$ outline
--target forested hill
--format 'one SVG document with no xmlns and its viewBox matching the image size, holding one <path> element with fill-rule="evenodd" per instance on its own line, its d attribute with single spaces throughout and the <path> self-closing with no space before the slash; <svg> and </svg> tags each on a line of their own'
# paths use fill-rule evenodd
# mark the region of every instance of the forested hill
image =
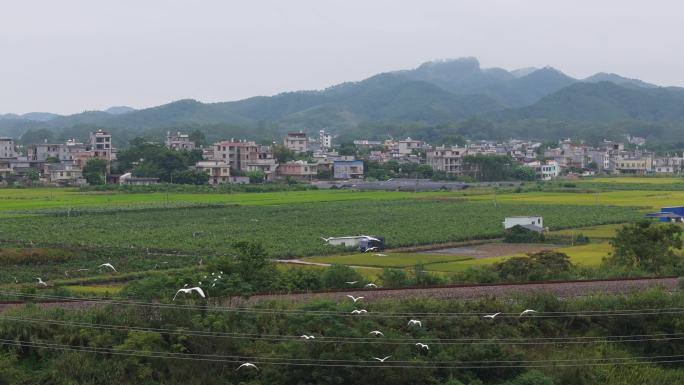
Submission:
<svg viewBox="0 0 684 385">
<path fill-rule="evenodd" d="M 574 79 L 553 68 L 528 68 L 512 71 L 496 68 L 482 69 L 475 58 L 427 62 L 415 69 L 380 74 L 358 82 L 343 83 L 323 90 L 288 92 L 269 97 L 261 96 L 232 102 L 204 103 L 193 100 L 182 100 L 151 108 L 136 110 L 126 107 L 116 107 L 103 111 L 91 111 L 68 116 L 57 116 L 50 114 L 0 115 L 0 135 L 19 136 L 30 130 L 22 139 L 24 143 L 39 140 L 60 140 L 71 136 L 80 137 L 93 128 L 107 128 L 118 134 L 119 145 L 125 144 L 128 138 L 142 135 L 160 137 L 168 130 L 201 128 L 209 139 L 246 136 L 259 140 L 276 140 L 285 130 L 300 129 L 313 133 L 321 128 L 332 130 L 344 140 L 359 136 L 378 139 L 409 134 L 418 138 L 434 140 L 457 136 L 477 138 L 505 138 L 513 136 L 540 139 L 556 139 L 560 136 L 621 136 L 625 133 L 642 136 L 658 141 L 670 141 L 684 135 L 684 88 L 660 87 L 635 79 L 630 79 L 614 74 L 600 73 L 582 80 Z"/>
</svg>

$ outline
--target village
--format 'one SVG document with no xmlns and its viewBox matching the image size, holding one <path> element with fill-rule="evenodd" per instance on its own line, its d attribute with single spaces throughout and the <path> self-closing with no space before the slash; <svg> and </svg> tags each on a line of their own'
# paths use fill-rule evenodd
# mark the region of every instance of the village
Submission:
<svg viewBox="0 0 684 385">
<path fill-rule="evenodd" d="M 559 177 L 589 176 L 599 174 L 622 175 L 676 175 L 684 171 L 684 157 L 677 154 L 660 156 L 640 148 L 646 143 L 642 138 L 628 137 L 626 143 L 605 140 L 597 146 L 591 146 L 568 139 L 559 141 L 555 147 L 537 142 L 512 139 L 504 142 L 483 140 L 465 142 L 459 145 L 431 144 L 408 137 L 404 139 L 373 140 L 359 139 L 349 143 L 335 144 L 335 135 L 321 129 L 314 138 L 301 131 L 288 132 L 281 143 L 260 144 L 252 140 L 232 139 L 201 146 L 183 132 L 168 133 L 163 145 L 172 151 L 201 153 L 201 158 L 187 168 L 207 174 L 206 183 L 211 185 L 255 183 L 251 175 L 259 175 L 258 182 L 272 182 L 285 179 L 300 182 L 362 180 L 382 180 L 369 171 L 369 165 L 381 165 L 394 164 L 407 170 L 422 166 L 432 180 L 461 181 L 479 181 L 496 180 L 477 174 L 482 171 L 476 162 L 468 162 L 469 157 L 496 157 L 505 161 L 507 165 L 524 170 L 523 177 L 515 176 L 505 179 L 534 180 L 552 180 Z M 160 178 L 136 175 L 135 169 L 114 174 L 111 166 L 117 162 L 117 149 L 113 146 L 112 133 L 102 130 L 93 131 L 85 143 L 72 138 L 63 143 L 46 143 L 18 146 L 12 138 L 0 137 L 0 184 L 8 185 L 18 180 L 57 186 L 82 186 L 88 183 L 84 175 L 84 168 L 89 161 L 96 159 L 106 161 L 107 169 L 104 183 L 126 185 L 147 185 L 160 183 Z M 424 173 L 407 174 L 411 178 L 425 178 Z"/>
</svg>

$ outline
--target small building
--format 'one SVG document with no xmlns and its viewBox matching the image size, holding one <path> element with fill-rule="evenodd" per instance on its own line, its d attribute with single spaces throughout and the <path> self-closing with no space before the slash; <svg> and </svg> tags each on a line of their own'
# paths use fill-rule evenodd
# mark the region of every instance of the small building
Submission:
<svg viewBox="0 0 684 385">
<path fill-rule="evenodd" d="M 363 251 L 369 250 L 371 248 L 375 250 L 383 249 L 385 244 L 383 237 L 377 237 L 365 235 L 358 235 L 356 236 L 348 236 L 338 237 L 322 238 L 327 244 L 335 246 L 352 247 L 363 247 Z"/>
<path fill-rule="evenodd" d="M 190 151 L 195 150 L 196 146 L 195 142 L 191 140 L 188 134 L 184 134 L 180 132 L 173 134 L 167 132 L 166 142 L 165 143 L 168 148 L 172 150 L 179 151 Z"/>
<path fill-rule="evenodd" d="M 19 156 L 16 147 L 14 140 L 12 138 L 4 137 L 0 137 L 0 159 L 10 159 L 15 158 Z"/>
<path fill-rule="evenodd" d="M 277 169 L 280 176 L 298 178 L 296 179 L 308 180 L 312 179 L 317 175 L 318 171 L 318 165 L 314 163 L 309 163 L 299 160 L 301 161 L 292 161 L 279 165 Z"/>
<path fill-rule="evenodd" d="M 358 160 L 335 160 L 333 163 L 333 175 L 335 179 L 362 179 L 364 175 L 364 165 L 362 161 Z"/>
<path fill-rule="evenodd" d="M 147 177 L 134 177 L 131 173 L 127 173 L 119 176 L 119 185 L 143 185 L 145 186 L 150 185 L 155 185 L 159 184 L 159 178 Z"/>
<path fill-rule="evenodd" d="M 228 163 L 222 161 L 210 160 L 198 161 L 195 166 L 198 171 L 206 172 L 209 176 L 208 183 L 212 185 L 230 183 L 230 167 Z"/>
<path fill-rule="evenodd" d="M 543 222 L 543 217 L 539 216 L 516 216 L 512 217 L 506 217 L 503 223 L 505 231 L 515 226 L 519 226 L 535 231 L 539 232 L 543 231 L 544 227 Z"/>
<path fill-rule="evenodd" d="M 81 185 L 86 183 L 83 177 L 82 169 L 79 167 L 74 165 L 61 163 L 57 163 L 53 164 L 44 164 L 43 176 L 46 182 L 51 184 L 60 186 L 65 185 L 76 184 Z"/>
<path fill-rule="evenodd" d="M 292 150 L 298 153 L 307 152 L 308 150 L 308 139 L 305 133 L 301 131 L 297 132 L 289 132 L 284 140 L 284 146 L 291 150 Z"/>
</svg>

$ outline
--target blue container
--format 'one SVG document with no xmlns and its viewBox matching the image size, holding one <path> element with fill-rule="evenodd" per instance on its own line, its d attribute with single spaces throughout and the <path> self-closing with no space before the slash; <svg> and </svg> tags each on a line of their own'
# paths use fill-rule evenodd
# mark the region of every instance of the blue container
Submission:
<svg viewBox="0 0 684 385">
<path fill-rule="evenodd" d="M 684 217 L 684 206 L 678 206 L 674 207 L 664 207 L 660 209 L 661 213 L 670 213 L 678 215 Z M 659 222 L 670 222 L 670 218 L 660 218 Z"/>
</svg>

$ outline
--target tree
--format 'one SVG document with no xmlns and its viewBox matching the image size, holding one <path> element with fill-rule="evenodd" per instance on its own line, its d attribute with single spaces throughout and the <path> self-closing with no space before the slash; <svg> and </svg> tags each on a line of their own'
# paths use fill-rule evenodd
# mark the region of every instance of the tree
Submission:
<svg viewBox="0 0 684 385">
<path fill-rule="evenodd" d="M 40 176 L 39 172 L 35 169 L 31 169 L 26 172 L 24 179 L 25 179 L 25 182 L 28 187 L 29 186 L 33 185 L 34 182 L 39 180 Z"/>
<path fill-rule="evenodd" d="M 322 279 L 324 287 L 331 288 L 344 288 L 350 286 L 345 282 L 360 281 L 363 279 L 359 272 L 348 266 L 335 264 L 327 268 L 323 274 Z"/>
<path fill-rule="evenodd" d="M 670 268 L 681 265 L 682 257 L 678 256 L 674 251 L 682 249 L 682 230 L 679 226 L 670 223 L 666 224 L 644 219 L 634 223 L 625 225 L 617 231 L 615 237 L 610 242 L 615 251 L 604 261 L 611 265 L 635 269 L 639 269 L 650 272 L 662 272 Z"/>
<path fill-rule="evenodd" d="M 208 183 L 209 176 L 206 172 L 198 170 L 183 170 L 179 171 L 173 171 L 172 177 L 173 183 L 180 184 L 203 185 Z"/>
<path fill-rule="evenodd" d="M 196 146 L 201 147 L 206 145 L 207 141 L 205 135 L 201 130 L 197 129 L 192 131 L 189 135 L 189 139 L 193 141 L 194 142 Z"/>
<path fill-rule="evenodd" d="M 263 183 L 265 179 L 265 173 L 261 170 L 257 170 L 249 172 L 248 171 L 247 175 L 251 184 Z"/>
<path fill-rule="evenodd" d="M 545 250 L 535 253 L 531 253 L 526 256 L 517 257 L 513 257 L 493 265 L 493 269 L 498 274 L 501 279 L 511 281 L 536 281 L 560 278 L 571 270 L 573 266 L 568 255 L 551 250 Z"/>
<path fill-rule="evenodd" d="M 356 145 L 352 142 L 344 142 L 346 143 L 341 143 L 338 151 L 340 155 L 347 156 L 354 156 L 357 154 L 358 150 Z"/>
<path fill-rule="evenodd" d="M 295 156 L 294 151 L 290 149 L 283 145 L 275 145 L 272 150 L 274 158 L 276 159 L 278 163 L 286 163 L 287 161 L 294 160 Z"/>
<path fill-rule="evenodd" d="M 101 185 L 106 183 L 107 161 L 103 159 L 96 159 L 98 158 L 89 160 L 84 166 L 83 169 L 83 175 L 87 182 L 91 185 Z"/>
</svg>

